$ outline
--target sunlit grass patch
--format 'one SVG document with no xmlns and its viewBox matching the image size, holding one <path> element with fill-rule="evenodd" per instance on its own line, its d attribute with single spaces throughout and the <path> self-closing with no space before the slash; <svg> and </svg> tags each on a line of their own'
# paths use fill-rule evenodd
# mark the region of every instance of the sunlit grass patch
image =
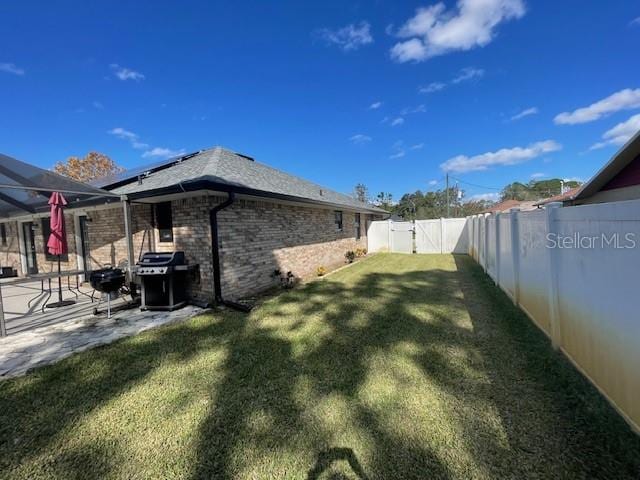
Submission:
<svg viewBox="0 0 640 480">
<path fill-rule="evenodd" d="M 640 441 L 587 382 L 550 347 L 546 339 L 469 258 L 443 255 L 403 255 L 381 254 L 268 300 L 248 315 L 225 309 L 82 353 L 23 377 L 0 383 L 0 478 L 33 479 L 118 478 L 241 479 L 636 478 L 640 461 Z"/>
</svg>

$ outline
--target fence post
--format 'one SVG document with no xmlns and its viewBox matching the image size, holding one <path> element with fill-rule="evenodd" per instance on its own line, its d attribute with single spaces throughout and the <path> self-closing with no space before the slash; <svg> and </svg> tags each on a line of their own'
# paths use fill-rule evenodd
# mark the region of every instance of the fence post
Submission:
<svg viewBox="0 0 640 480">
<path fill-rule="evenodd" d="M 520 272 L 520 262 L 519 239 L 519 226 L 518 217 L 520 209 L 518 207 L 510 209 L 511 215 L 511 238 L 512 260 L 514 284 L 514 291 L 513 300 L 515 305 L 519 305 L 520 289 L 520 282 L 519 278 Z"/>
<path fill-rule="evenodd" d="M 500 220 L 501 212 L 497 212 L 495 218 L 495 267 L 496 265 L 495 281 L 496 285 L 500 286 L 500 243 L 501 245 L 500 238 Z"/>
<path fill-rule="evenodd" d="M 484 235 L 484 243 L 483 247 L 484 253 L 484 264 L 483 266 L 485 271 L 488 275 L 488 240 L 489 236 L 488 231 L 488 219 L 490 214 L 485 214 L 483 219 Z"/>
<path fill-rule="evenodd" d="M 552 248 L 548 245 L 549 239 L 556 237 L 556 227 L 555 223 L 557 214 L 557 209 L 562 206 L 562 202 L 553 202 L 546 205 L 546 226 L 547 233 L 545 245 L 548 252 L 549 278 L 548 286 L 549 308 L 549 316 L 552 345 L 554 349 L 558 349 L 561 345 L 560 315 L 559 302 L 558 287 L 557 248 Z"/>
<path fill-rule="evenodd" d="M 445 229 L 444 224 L 444 218 L 440 216 L 440 253 L 443 254 L 444 252 Z"/>
</svg>

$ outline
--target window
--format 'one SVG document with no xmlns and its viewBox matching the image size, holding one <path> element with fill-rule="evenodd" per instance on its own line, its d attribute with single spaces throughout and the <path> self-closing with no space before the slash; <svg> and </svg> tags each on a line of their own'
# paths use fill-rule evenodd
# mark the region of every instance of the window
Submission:
<svg viewBox="0 0 640 480">
<path fill-rule="evenodd" d="M 335 211 L 334 214 L 336 227 L 338 231 L 342 231 L 343 229 L 343 212 L 341 211 Z"/>
<path fill-rule="evenodd" d="M 356 240 L 359 240 L 361 237 L 361 214 L 356 212 L 355 217 L 355 231 L 356 229 L 355 236 Z"/>
<path fill-rule="evenodd" d="M 173 234 L 172 215 L 171 202 L 163 202 L 156 205 L 156 221 L 159 234 L 159 242 L 173 242 Z"/>
<path fill-rule="evenodd" d="M 59 256 L 50 254 L 47 245 L 51 233 L 50 224 L 50 217 L 46 217 L 41 219 L 41 228 L 43 236 L 45 256 L 46 261 L 57 261 Z M 68 261 L 68 254 L 60 255 L 60 259 L 63 263 Z"/>
<path fill-rule="evenodd" d="M 4 224 L 0 224 L 0 235 L 1 245 L 3 246 L 7 246 L 7 238 L 6 225 Z"/>
</svg>

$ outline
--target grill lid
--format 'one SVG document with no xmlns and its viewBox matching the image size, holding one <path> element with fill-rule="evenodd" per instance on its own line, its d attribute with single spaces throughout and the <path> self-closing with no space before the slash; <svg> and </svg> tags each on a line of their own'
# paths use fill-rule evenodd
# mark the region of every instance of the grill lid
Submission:
<svg viewBox="0 0 640 480">
<path fill-rule="evenodd" d="M 183 251 L 176 251 L 174 252 L 146 252 L 138 263 L 141 266 L 164 266 L 181 265 L 185 264 L 185 257 Z"/>
</svg>

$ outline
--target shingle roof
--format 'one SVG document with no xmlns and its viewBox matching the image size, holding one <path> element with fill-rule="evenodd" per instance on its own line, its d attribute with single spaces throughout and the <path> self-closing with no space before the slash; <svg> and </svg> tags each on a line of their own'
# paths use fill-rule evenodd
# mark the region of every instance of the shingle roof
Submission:
<svg viewBox="0 0 640 480">
<path fill-rule="evenodd" d="M 535 202 L 531 201 L 523 201 L 517 200 L 509 199 L 498 203 L 490 207 L 481 213 L 489 213 L 508 212 L 512 208 L 519 208 L 522 210 L 533 210 Z"/>
<path fill-rule="evenodd" d="M 563 193 L 553 196 L 541 200 L 535 204 L 536 206 L 543 205 L 553 202 L 560 202 L 570 200 L 572 200 L 579 191 L 580 191 L 581 187 L 579 186 L 570 189 Z"/>
<path fill-rule="evenodd" d="M 220 185 L 251 190 L 258 193 L 282 195 L 284 197 L 293 197 L 317 203 L 342 206 L 355 209 L 374 211 L 382 213 L 386 212 L 372 205 L 366 204 L 344 194 L 339 193 L 303 179 L 286 173 L 221 147 L 216 147 L 170 160 L 164 164 L 145 172 L 140 183 L 137 174 L 121 175 L 117 181 L 109 180 L 101 187 L 119 194 L 138 194 L 149 191 L 155 191 L 182 184 L 200 181 L 207 181 Z"/>
</svg>

